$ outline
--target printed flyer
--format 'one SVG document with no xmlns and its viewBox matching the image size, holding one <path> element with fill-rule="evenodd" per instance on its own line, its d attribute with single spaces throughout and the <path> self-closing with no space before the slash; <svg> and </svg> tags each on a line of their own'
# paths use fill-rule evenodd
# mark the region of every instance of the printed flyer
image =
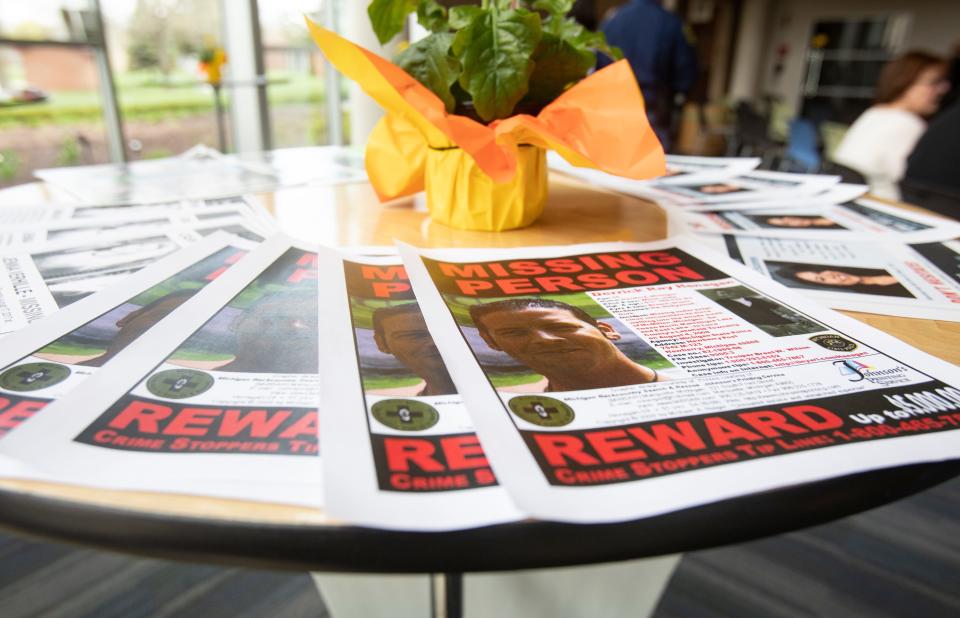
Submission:
<svg viewBox="0 0 960 618">
<path fill-rule="evenodd" d="M 706 203 L 685 205 L 671 210 L 682 212 L 694 213 L 701 212 L 711 212 L 719 209 L 730 210 L 757 210 L 780 209 L 800 210 L 846 203 L 861 197 L 867 193 L 867 185 L 839 183 L 813 195 L 795 195 L 789 194 L 781 196 L 773 195 L 760 199 L 743 202 L 731 202 L 718 205 Z M 661 202 L 662 206 L 669 208 L 672 202 Z"/>
<path fill-rule="evenodd" d="M 52 401 L 65 396 L 139 337 L 221 274 L 244 255 L 249 244 L 224 234 L 213 235 L 150 266 L 96 295 L 85 298 L 38 324 L 5 337 L 0 352 L 0 437 L 14 430 L 19 424 Z"/>
<path fill-rule="evenodd" d="M 758 491 L 894 465 L 955 458 L 960 450 L 960 370 L 893 338 L 806 300 L 744 267 L 681 238 L 645 244 L 620 243 L 507 250 L 419 250 L 403 245 L 401 252 L 426 321 L 470 413 L 495 474 L 522 511 L 544 519 L 589 523 L 644 517 Z"/>
<path fill-rule="evenodd" d="M 694 207 L 706 204 L 741 202 L 750 202 L 762 200 L 783 200 L 816 195 L 828 190 L 840 182 L 840 176 L 833 176 L 764 171 L 753 171 L 733 177 L 721 177 L 678 180 L 674 182 L 655 181 L 642 187 L 642 196 L 666 205 Z"/>
<path fill-rule="evenodd" d="M 856 240 L 802 240 L 725 235 L 712 242 L 724 248 L 729 256 L 780 283 L 832 308 L 917 318 L 960 321 L 960 240 L 911 242 L 879 241 L 863 236 Z"/>
<path fill-rule="evenodd" d="M 910 237 L 937 236 L 941 239 L 960 236 L 960 223 L 954 220 L 908 211 L 865 198 L 834 205 L 812 204 L 805 208 L 785 207 L 744 211 L 719 209 L 696 212 L 684 212 L 680 215 L 687 231 L 702 233 L 713 233 L 790 238 L 830 237 L 839 238 L 850 237 L 852 233 L 872 233 L 899 236 L 903 239 Z"/>
<path fill-rule="evenodd" d="M 706 157 L 673 155 L 667 154 L 666 159 L 666 174 L 655 181 L 667 184 L 695 181 L 701 179 L 706 181 L 735 176 L 754 170 L 761 162 L 761 158 L 733 157 Z M 630 193 L 630 187 L 639 187 L 652 182 L 648 180 L 635 180 L 623 178 L 594 169 L 573 166 L 552 150 L 547 156 L 550 169 L 560 172 L 603 187 Z"/>
<path fill-rule="evenodd" d="M 39 249 L 31 253 L 15 251 L 0 251 L 0 336 L 15 331 L 89 295 L 179 249 L 200 238 L 196 233 L 189 237 L 166 228 L 153 232 L 152 236 L 103 235 L 84 243 L 53 250 Z"/>
<path fill-rule="evenodd" d="M 667 173 L 657 181 L 668 183 L 677 182 L 685 182 L 700 176 L 708 177 L 735 176 L 752 171 L 761 163 L 761 159 L 756 157 L 706 157 L 696 156 L 666 155 Z"/>
<path fill-rule="evenodd" d="M 334 517 L 362 525 L 399 529 L 438 530 L 489 525 L 522 518 L 505 491 L 499 486 L 480 445 L 469 416 L 427 328 L 399 257 L 345 257 L 328 250 L 321 252 L 322 279 L 330 284 L 330 301 L 320 303 L 324 405 L 321 411 L 321 446 L 325 463 L 326 511 Z"/>
<path fill-rule="evenodd" d="M 312 249 L 295 246 L 280 234 L 269 239 L 173 311 L 163 323 L 141 334 L 110 364 L 21 425 L 0 443 L 0 451 L 53 478 L 106 488 L 183 493 L 318 506 L 322 505 L 322 473 L 318 448 L 317 408 L 319 401 L 317 310 L 317 253 Z M 36 449 L 41 442 L 56 448 Z"/>
<path fill-rule="evenodd" d="M 224 155 L 208 147 L 197 146 L 182 154 L 174 157 L 115 164 L 67 167 L 37 170 L 34 174 L 42 180 L 62 189 L 84 203 L 103 205 L 142 204 L 175 200 L 207 198 L 273 191 L 279 188 L 312 182 L 323 183 L 357 182 L 366 179 L 362 171 L 348 166 L 355 158 L 343 147 L 294 148 L 277 150 L 260 157 L 252 155 Z"/>
<path fill-rule="evenodd" d="M 36 321 L 57 311 L 58 305 L 46 285 L 41 274 L 29 255 L 21 254 L 0 255 L 0 336 L 19 330 Z"/>
<path fill-rule="evenodd" d="M 65 204 L 45 204 L 42 208 L 34 204 L 21 205 L 8 203 L 0 206 L 0 228 L 5 229 L 9 226 L 34 225 L 41 225 L 68 218 L 72 211 L 72 207 Z"/>
<path fill-rule="evenodd" d="M 0 305 L 8 308 L 0 311 L 0 336 L 47 315 L 102 289 L 160 259 L 209 235 L 222 231 L 254 243 L 263 240 L 265 232 L 251 228 L 246 220 L 231 217 L 198 221 L 192 228 L 181 226 L 156 228 L 135 233 L 107 233 L 93 235 L 82 242 L 46 243 L 35 249 L 0 249 Z M 22 288 L 24 279 L 28 282 L 32 297 L 37 300 L 24 309 L 17 309 L 19 290 L 10 288 Z"/>
<path fill-rule="evenodd" d="M 268 215 L 261 207 L 252 205 L 239 198 L 218 200 L 207 200 L 208 204 L 194 208 L 195 202 L 183 202 L 166 205 L 158 204 L 146 209 L 130 208 L 134 212 L 119 211 L 113 208 L 94 209 L 96 216 L 79 216 L 56 219 L 43 223 L 4 225 L 0 233 L 0 246 L 5 251 L 10 250 L 31 251 L 41 249 L 50 251 L 91 242 L 105 234 L 112 235 L 149 236 L 158 228 L 184 228 L 201 232 L 216 226 L 219 230 L 239 223 L 264 235 L 273 231 L 275 227 Z"/>
</svg>

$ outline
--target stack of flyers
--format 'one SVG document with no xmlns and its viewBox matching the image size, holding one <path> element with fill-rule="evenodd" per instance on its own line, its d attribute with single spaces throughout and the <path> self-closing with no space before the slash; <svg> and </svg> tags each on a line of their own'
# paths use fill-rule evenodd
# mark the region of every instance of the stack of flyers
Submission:
<svg viewBox="0 0 960 618">
<path fill-rule="evenodd" d="M 35 207 L 38 212 L 50 211 L 57 214 L 42 221 L 6 226 L 0 234 L 0 336 L 15 331 L 99 290 L 174 252 L 218 231 L 225 231 L 252 244 L 260 241 L 273 230 L 274 225 L 266 212 L 240 197 L 192 202 L 171 202 L 147 206 L 120 208 L 65 206 L 47 208 Z"/>
<path fill-rule="evenodd" d="M 761 162 L 761 158 L 739 157 L 710 157 L 671 155 L 666 155 L 666 174 L 653 180 L 637 181 L 621 178 L 596 169 L 577 167 L 567 162 L 552 150 L 548 155 L 548 164 L 551 169 L 579 179 L 612 189 L 630 193 L 631 189 L 640 190 L 644 185 L 653 182 L 672 183 L 695 182 L 723 177 L 731 177 L 754 170 Z"/>
<path fill-rule="evenodd" d="M 179 156 L 117 164 L 71 167 L 37 170 L 37 177 L 67 192 L 83 203 L 103 205 L 139 204 L 177 200 L 209 198 L 274 191 L 280 188 L 309 183 L 333 184 L 365 181 L 366 177 L 357 155 L 342 147 L 318 147 L 277 150 L 262 154 L 226 155 L 202 146 L 197 146 Z"/>
<path fill-rule="evenodd" d="M 322 420 L 321 445 L 326 462 L 327 511 L 334 517 L 360 524 L 386 528 L 438 530 L 499 523 L 521 518 L 505 490 L 499 486 L 476 436 L 472 422 L 430 334 L 398 256 L 375 258 L 343 257 L 331 251 L 322 252 L 323 277 L 331 294 L 320 306 L 321 336 L 325 344 L 321 349 L 325 397 Z"/>
<path fill-rule="evenodd" d="M 960 240 L 955 226 L 947 223 L 940 228 L 901 235 L 906 238 L 878 241 L 875 235 L 851 234 L 843 240 L 778 236 L 710 235 L 711 244 L 731 257 L 776 281 L 832 308 L 907 317 L 953 321 L 960 321 Z M 950 235 L 942 241 L 945 232 Z"/>
<path fill-rule="evenodd" d="M 837 204 L 807 202 L 799 206 L 790 205 L 748 210 L 718 208 L 696 212 L 682 212 L 676 216 L 678 220 L 674 229 L 687 232 L 792 238 L 805 238 L 816 237 L 840 239 L 853 236 L 850 232 L 896 236 L 903 240 L 927 237 L 946 238 L 960 236 L 960 225 L 957 221 L 896 208 L 868 198 L 862 198 Z"/>
<path fill-rule="evenodd" d="M 752 171 L 735 176 L 717 176 L 706 178 L 689 179 L 683 178 L 676 180 L 651 182 L 640 189 L 640 196 L 652 199 L 665 206 L 689 208 L 715 204 L 734 203 L 741 204 L 773 200 L 783 201 L 803 197 L 817 196 L 838 184 L 841 177 L 833 176 L 763 171 Z"/>
<path fill-rule="evenodd" d="M 102 488 L 209 496 L 320 507 L 334 520 L 365 526 L 424 531 L 491 525 L 532 517 L 565 522 L 596 523 L 635 519 L 743 495 L 883 467 L 954 458 L 960 441 L 960 373 L 957 368 L 803 298 L 741 265 L 681 238 L 643 244 L 620 243 L 516 249 L 425 250 L 403 247 L 400 255 L 360 256 L 300 245 L 284 236 L 273 236 L 242 257 L 226 237 L 220 235 L 138 273 L 128 283 L 90 297 L 6 339 L 15 345 L 0 360 L 0 417 L 8 431 L 0 445 L 6 474 Z"/>
<path fill-rule="evenodd" d="M 217 267 L 215 280 L 200 288 L 183 280 L 187 270 L 161 283 L 166 291 L 174 280 L 190 289 L 186 295 L 175 290 L 114 321 L 114 312 L 105 313 L 4 372 L 0 378 L 15 386 L 25 379 L 33 402 L 29 419 L 18 418 L 18 426 L 0 441 L 0 452 L 30 466 L 37 477 L 101 487 L 191 494 L 320 506 L 323 498 L 316 413 L 319 401 L 316 250 L 293 245 L 285 236 L 275 236 L 238 261 L 217 252 L 210 258 L 231 263 Z M 123 345 L 119 352 L 108 344 L 104 353 L 71 366 L 64 363 L 63 352 L 86 334 L 108 327 L 112 321 L 120 328 L 113 337 Z M 27 329 L 16 337 L 40 337 L 41 330 Z M 87 304 L 79 321 L 98 312 Z M 36 450 L 37 440 L 53 446 L 41 453 Z M 28 340 L 19 351 L 36 347 L 37 340 Z M 86 369 L 107 357 L 102 370 Z M 132 300 L 146 299 L 153 287 Z M 129 323 L 135 331 L 128 337 L 124 330 Z"/>
<path fill-rule="evenodd" d="M 401 250 L 425 319 L 468 410 L 494 473 L 523 513 L 544 519 L 590 523 L 638 518 L 759 491 L 887 466 L 955 458 L 960 444 L 960 373 L 954 366 L 917 351 L 891 337 L 807 301 L 755 273 L 681 238 L 654 243 L 589 245 L 511 250 Z"/>
</svg>

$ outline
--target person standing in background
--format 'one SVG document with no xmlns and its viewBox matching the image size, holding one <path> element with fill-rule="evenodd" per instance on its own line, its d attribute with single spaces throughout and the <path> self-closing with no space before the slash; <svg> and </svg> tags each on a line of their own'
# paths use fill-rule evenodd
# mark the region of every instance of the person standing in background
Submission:
<svg viewBox="0 0 960 618">
<path fill-rule="evenodd" d="M 657 0 L 631 0 L 616 11 L 601 27 L 609 43 L 621 49 L 625 58 L 629 61 L 642 92 L 650 122 L 665 149 L 669 148 L 670 113 L 674 95 L 687 93 L 694 87 L 698 74 L 696 53 L 686 36 L 682 22 L 676 15 L 663 8 Z M 598 68 L 611 63 L 610 59 L 600 54 Z"/>
<path fill-rule="evenodd" d="M 953 47 L 952 57 L 949 61 L 949 68 L 947 77 L 950 82 L 950 88 L 941 100 L 941 112 L 938 112 L 937 116 L 941 115 L 956 103 L 960 102 L 960 40 Z"/>
<path fill-rule="evenodd" d="M 947 68 L 946 62 L 938 56 L 918 51 L 911 51 L 887 63 L 882 70 L 876 90 L 875 104 L 858 117 L 841 142 L 834 156 L 836 162 L 856 170 L 866 177 L 872 194 L 885 199 L 900 200 L 898 183 L 904 176 L 908 156 L 926 129 L 926 119 L 937 111 L 941 99 L 950 86 L 945 77 Z"/>
</svg>

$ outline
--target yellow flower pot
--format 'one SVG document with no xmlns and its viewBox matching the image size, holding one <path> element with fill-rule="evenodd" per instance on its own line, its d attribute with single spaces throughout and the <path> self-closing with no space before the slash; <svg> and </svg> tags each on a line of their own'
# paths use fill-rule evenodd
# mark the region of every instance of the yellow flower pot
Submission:
<svg viewBox="0 0 960 618">
<path fill-rule="evenodd" d="M 473 158 L 458 146 L 428 147 L 426 155 L 425 179 L 426 203 L 431 216 L 437 222 L 459 229 L 485 231 L 501 231 L 528 226 L 540 216 L 545 205 L 548 191 L 546 154 L 545 149 L 529 145 L 519 145 L 516 173 L 510 182 L 496 183 L 478 167 Z"/>
</svg>

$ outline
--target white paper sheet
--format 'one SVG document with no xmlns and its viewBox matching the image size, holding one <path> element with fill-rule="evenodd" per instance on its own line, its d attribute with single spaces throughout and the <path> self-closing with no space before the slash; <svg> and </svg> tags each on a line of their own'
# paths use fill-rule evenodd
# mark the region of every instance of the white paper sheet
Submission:
<svg viewBox="0 0 960 618">
<path fill-rule="evenodd" d="M 223 155 L 209 148 L 196 147 L 179 156 L 128 163 L 46 169 L 35 171 L 37 177 L 70 193 L 84 203 L 97 205 L 140 204 L 185 199 L 207 198 L 272 191 L 282 187 L 308 183 L 338 183 L 363 181 L 366 177 L 362 170 L 354 167 L 355 156 L 342 147 L 317 147 L 279 150 L 261 155 Z"/>
<path fill-rule="evenodd" d="M 400 250 L 432 334 L 468 407 L 496 475 L 521 510 L 540 518 L 587 523 L 639 518 L 758 491 L 889 466 L 954 458 L 960 454 L 960 371 L 893 338 L 807 300 L 744 267 L 680 238 L 651 243 L 477 250 Z"/>
<path fill-rule="evenodd" d="M 755 169 L 761 162 L 761 158 L 737 157 L 710 157 L 666 155 L 667 174 L 655 179 L 639 181 L 620 177 L 594 169 L 573 166 L 553 151 L 547 154 L 549 168 L 576 178 L 615 190 L 621 190 L 625 187 L 640 187 L 654 181 L 668 184 L 690 182 L 735 176 Z"/>
<path fill-rule="evenodd" d="M 833 308 L 917 318 L 960 321 L 960 241 L 953 239 L 942 242 L 928 239 L 906 242 L 863 235 L 853 240 L 766 238 L 727 235 L 719 236 L 702 236 L 713 246 L 739 261 L 808 297 Z"/>
<path fill-rule="evenodd" d="M 399 257 L 349 257 L 327 250 L 321 252 L 321 278 L 327 283 L 330 299 L 320 304 L 321 361 L 325 403 L 321 410 L 321 447 L 325 463 L 326 511 L 333 517 L 368 526 L 416 530 L 443 530 L 501 523 L 521 517 L 487 463 L 468 414 L 427 331 Z"/>
<path fill-rule="evenodd" d="M 697 212 L 683 212 L 679 217 L 682 230 L 699 233 L 712 233 L 789 238 L 807 238 L 816 237 L 842 239 L 862 238 L 863 233 L 890 235 L 905 241 L 913 239 L 945 239 L 960 236 L 960 225 L 957 221 L 906 210 L 865 198 L 834 205 L 812 204 L 805 208 L 787 207 L 742 211 L 719 209 Z"/>
<path fill-rule="evenodd" d="M 662 204 L 688 208 L 700 207 L 706 204 L 743 204 L 764 200 L 784 200 L 816 195 L 826 191 L 840 182 L 840 176 L 832 176 L 764 171 L 753 171 L 736 176 L 719 176 L 711 178 L 685 179 L 667 183 L 657 181 L 639 188 L 634 193 Z"/>
<path fill-rule="evenodd" d="M 98 294 L 89 296 L 42 321 L 5 337 L 0 352 L 0 437 L 15 430 L 21 422 L 54 401 L 65 396 L 110 361 L 139 335 L 159 321 L 193 294 L 222 273 L 252 246 L 244 241 L 222 233 L 206 238 L 130 276 Z"/>
<path fill-rule="evenodd" d="M 20 461 L 50 478 L 99 487 L 205 495 L 322 506 L 322 478 L 316 420 L 319 397 L 317 366 L 317 275 L 315 250 L 293 246 L 286 236 L 273 236 L 173 311 L 163 323 L 142 334 L 106 367 L 25 422 L 0 443 L 0 452 Z"/>
</svg>

